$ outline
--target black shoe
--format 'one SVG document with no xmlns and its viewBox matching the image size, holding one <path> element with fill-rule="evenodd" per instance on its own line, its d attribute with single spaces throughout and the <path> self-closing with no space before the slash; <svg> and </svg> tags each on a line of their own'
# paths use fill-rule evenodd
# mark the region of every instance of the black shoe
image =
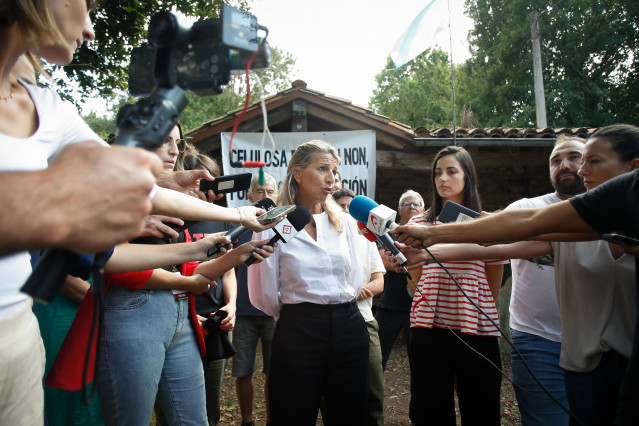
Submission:
<svg viewBox="0 0 639 426">
<path fill-rule="evenodd" d="M 253 421 L 249 422 L 245 422 L 247 423 L 243 422 L 242 421 L 241 426 L 255 426 L 255 425 Z"/>
</svg>

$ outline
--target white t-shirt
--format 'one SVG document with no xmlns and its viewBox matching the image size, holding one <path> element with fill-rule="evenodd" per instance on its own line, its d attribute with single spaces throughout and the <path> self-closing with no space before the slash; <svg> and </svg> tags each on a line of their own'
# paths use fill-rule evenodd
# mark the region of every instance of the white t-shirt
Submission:
<svg viewBox="0 0 639 426">
<path fill-rule="evenodd" d="M 385 273 L 386 271 L 376 244 L 368 240 L 363 235 L 355 239 L 358 246 L 357 250 L 357 254 L 361 269 L 361 273 L 363 284 L 369 282 L 371 274 L 379 272 Z M 374 318 L 372 311 L 373 298 L 370 297 L 357 302 L 359 310 L 366 322 L 372 321 Z"/>
<path fill-rule="evenodd" d="M 92 140 L 106 144 L 101 138 L 92 131 L 79 115 L 77 109 L 69 103 L 64 101 L 52 89 L 39 87 L 28 84 L 22 84 L 28 91 L 34 103 L 38 118 L 38 127 L 34 134 L 26 138 L 17 138 L 0 134 L 0 172 L 17 171 L 29 171 L 45 169 L 53 158 L 68 144 Z M 19 310 L 26 302 L 29 297 L 19 291 L 31 272 L 30 255 L 26 252 L 19 252 L 11 255 L 0 257 L 0 320 Z M 2 190 L 24 190 L 28 192 L 29 188 L 6 188 Z"/>
<path fill-rule="evenodd" d="M 554 254 L 530 259 L 511 259 L 512 277 L 512 290 L 510 304 L 510 325 L 512 329 L 536 335 L 557 342 L 561 342 L 561 322 L 555 287 L 554 264 Z M 557 195 L 552 193 L 530 199 L 526 198 L 517 201 L 509 205 L 505 210 L 542 207 L 562 201 Z"/>
<path fill-rule="evenodd" d="M 294 304 L 307 302 L 321 305 L 349 303 L 355 299 L 361 290 L 363 282 L 356 252 L 356 238 L 360 238 L 355 220 L 349 215 L 342 213 L 343 233 L 338 233 L 330 226 L 326 212 L 313 215 L 317 231 L 317 240 L 313 239 L 305 230 L 301 230 L 289 243 L 279 242 L 272 255 L 263 261 L 248 268 L 247 281 L 251 304 L 268 315 L 278 319 L 282 304 Z M 254 233 L 253 241 L 269 239 L 274 235 L 274 231 L 270 229 L 259 233 Z"/>
</svg>

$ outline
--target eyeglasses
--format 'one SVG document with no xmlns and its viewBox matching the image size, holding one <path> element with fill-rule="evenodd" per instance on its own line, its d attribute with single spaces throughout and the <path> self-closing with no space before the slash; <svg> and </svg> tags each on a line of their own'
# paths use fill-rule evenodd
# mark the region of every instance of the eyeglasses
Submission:
<svg viewBox="0 0 639 426">
<path fill-rule="evenodd" d="M 419 202 L 402 202 L 401 205 L 402 207 L 407 208 L 415 207 L 418 208 L 423 206 L 423 203 Z"/>
<path fill-rule="evenodd" d="M 178 139 L 174 140 L 168 137 L 162 146 L 163 149 L 167 150 L 171 149 L 171 144 L 175 143 L 180 153 L 184 152 L 187 143 L 185 139 Z"/>
</svg>

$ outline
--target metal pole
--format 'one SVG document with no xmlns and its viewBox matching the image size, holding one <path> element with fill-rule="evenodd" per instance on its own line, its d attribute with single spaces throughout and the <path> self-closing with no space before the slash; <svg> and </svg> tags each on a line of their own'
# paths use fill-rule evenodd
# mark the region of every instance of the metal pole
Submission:
<svg viewBox="0 0 639 426">
<path fill-rule="evenodd" d="M 542 68 L 540 40 L 538 21 L 539 15 L 535 12 L 531 12 L 531 29 L 532 43 L 533 65 L 534 87 L 536 110 L 536 122 L 538 128 L 546 128 L 547 124 L 545 98 L 544 89 Z"/>
</svg>

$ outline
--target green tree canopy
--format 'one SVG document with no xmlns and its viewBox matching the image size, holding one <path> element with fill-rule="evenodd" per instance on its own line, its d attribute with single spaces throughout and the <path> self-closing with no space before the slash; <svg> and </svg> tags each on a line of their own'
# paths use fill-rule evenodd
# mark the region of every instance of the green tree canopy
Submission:
<svg viewBox="0 0 639 426">
<path fill-rule="evenodd" d="M 468 13 L 476 24 L 469 37 L 473 54 L 465 69 L 469 83 L 460 94 L 460 102 L 472 103 L 472 109 L 485 126 L 535 126 L 535 106 L 533 85 L 530 13 L 540 13 L 539 22 L 548 124 L 553 127 L 568 126 L 600 126 L 620 121 L 637 122 L 638 114 L 636 105 L 639 82 L 636 75 L 639 64 L 639 4 L 634 0 L 565 0 L 554 2 L 535 0 L 467 0 Z"/>
<path fill-rule="evenodd" d="M 451 74 L 447 53 L 439 49 L 431 50 L 429 49 L 402 67 L 396 69 L 389 56 L 385 69 L 376 76 L 377 86 L 369 103 L 369 107 L 381 114 L 413 127 L 423 126 L 430 127 L 452 126 L 452 101 Z"/>
</svg>

